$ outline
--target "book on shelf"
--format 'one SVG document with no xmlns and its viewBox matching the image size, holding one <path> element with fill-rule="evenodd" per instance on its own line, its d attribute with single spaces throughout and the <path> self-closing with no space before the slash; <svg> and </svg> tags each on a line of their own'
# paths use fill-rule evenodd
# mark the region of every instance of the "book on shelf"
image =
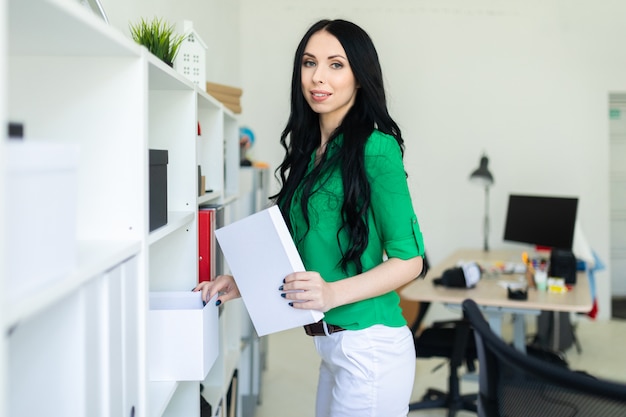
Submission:
<svg viewBox="0 0 626 417">
<path fill-rule="evenodd" d="M 236 282 L 257 334 L 261 336 L 313 323 L 322 319 L 324 315 L 321 311 L 296 309 L 289 305 L 289 301 L 282 297 L 278 288 L 283 284 L 283 280 L 289 273 L 305 271 L 302 261 L 278 207 L 273 206 L 218 229 L 215 233 L 219 244 Z"/>
<path fill-rule="evenodd" d="M 198 282 L 209 281 L 224 273 L 224 264 L 222 252 L 216 241 L 215 234 L 215 230 L 223 226 L 224 222 L 224 206 L 220 204 L 206 205 L 200 206 L 198 213 L 198 245 L 199 257 Z"/>
<path fill-rule="evenodd" d="M 215 249 L 216 245 L 215 235 L 216 223 L 216 215 L 215 210 L 209 209 L 198 209 L 198 247 L 199 255 L 198 282 L 210 281 L 216 277 L 216 253 Z"/>
</svg>

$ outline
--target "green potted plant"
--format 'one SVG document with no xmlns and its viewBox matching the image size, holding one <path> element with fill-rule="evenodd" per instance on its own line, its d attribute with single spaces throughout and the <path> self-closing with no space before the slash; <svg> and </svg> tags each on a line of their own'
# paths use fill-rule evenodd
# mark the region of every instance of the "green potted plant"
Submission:
<svg viewBox="0 0 626 417">
<path fill-rule="evenodd" d="M 172 66 L 180 45 L 186 36 L 176 34 L 173 25 L 170 25 L 162 19 L 154 17 L 151 21 L 147 21 L 143 18 L 135 24 L 131 23 L 129 26 L 132 38 L 139 44 L 144 46 L 152 53 L 170 66 Z"/>
</svg>

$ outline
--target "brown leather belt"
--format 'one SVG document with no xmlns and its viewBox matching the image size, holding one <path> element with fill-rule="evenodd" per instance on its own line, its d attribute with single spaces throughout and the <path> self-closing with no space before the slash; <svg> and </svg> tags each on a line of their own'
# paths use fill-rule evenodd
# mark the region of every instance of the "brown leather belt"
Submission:
<svg viewBox="0 0 626 417">
<path fill-rule="evenodd" d="M 303 326 L 307 335 L 312 336 L 325 336 L 326 334 L 324 331 L 324 326 L 322 321 L 320 321 L 315 323 Z M 345 329 L 339 326 L 334 325 L 326 323 L 327 329 L 328 331 L 328 335 L 345 330 Z"/>
</svg>

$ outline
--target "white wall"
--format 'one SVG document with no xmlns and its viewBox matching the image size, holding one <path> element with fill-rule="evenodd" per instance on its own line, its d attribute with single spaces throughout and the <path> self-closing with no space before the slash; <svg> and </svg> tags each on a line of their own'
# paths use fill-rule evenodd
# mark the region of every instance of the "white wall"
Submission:
<svg viewBox="0 0 626 417">
<path fill-rule="evenodd" d="M 607 264 L 609 260 L 608 173 L 608 92 L 626 90 L 626 53 L 622 45 L 626 35 L 622 17 L 626 15 L 626 3 L 614 0 L 599 3 L 589 0 L 514 0 L 504 1 L 482 0 L 412 0 L 380 1 L 368 0 L 297 2 L 290 0 L 241 0 L 243 120 L 257 135 L 252 155 L 276 168 L 283 154 L 277 141 L 287 119 L 291 65 L 295 46 L 309 25 L 320 18 L 347 18 L 365 27 L 377 45 L 387 83 L 391 112 L 401 126 L 406 142 L 406 165 L 416 208 L 420 218 L 430 258 L 435 262 L 457 247 L 480 247 L 482 240 L 483 191 L 468 182 L 469 173 L 477 167 L 482 151 L 488 154 L 496 185 L 491 189 L 491 247 L 512 246 L 502 241 L 504 217 L 509 193 L 548 194 L 580 197 L 579 220 L 592 246 Z M 610 318 L 610 285 L 608 269 L 597 274 L 601 318 Z"/>
</svg>

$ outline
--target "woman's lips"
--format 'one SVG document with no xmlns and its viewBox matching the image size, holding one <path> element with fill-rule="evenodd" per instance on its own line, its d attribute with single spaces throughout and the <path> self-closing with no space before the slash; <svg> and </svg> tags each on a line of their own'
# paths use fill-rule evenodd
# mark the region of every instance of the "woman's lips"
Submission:
<svg viewBox="0 0 626 417">
<path fill-rule="evenodd" d="M 329 98 L 331 95 L 331 93 L 324 91 L 315 90 L 310 92 L 312 99 L 313 100 L 317 102 L 322 102 Z"/>
</svg>

